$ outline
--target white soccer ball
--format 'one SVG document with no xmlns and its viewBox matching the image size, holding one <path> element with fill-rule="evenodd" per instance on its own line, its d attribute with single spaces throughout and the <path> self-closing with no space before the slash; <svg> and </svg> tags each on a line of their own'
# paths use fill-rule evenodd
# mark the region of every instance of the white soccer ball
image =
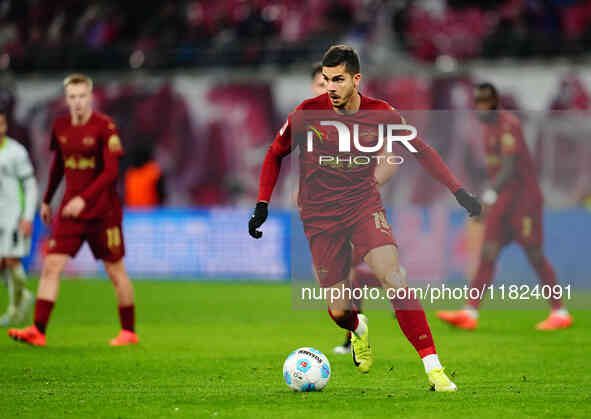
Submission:
<svg viewBox="0 0 591 419">
<path fill-rule="evenodd" d="M 326 356 L 318 350 L 310 347 L 303 347 L 292 352 L 285 361 L 283 367 L 283 375 L 286 383 L 292 390 L 305 392 L 322 390 L 328 382 L 331 374 L 330 364 Z"/>
</svg>

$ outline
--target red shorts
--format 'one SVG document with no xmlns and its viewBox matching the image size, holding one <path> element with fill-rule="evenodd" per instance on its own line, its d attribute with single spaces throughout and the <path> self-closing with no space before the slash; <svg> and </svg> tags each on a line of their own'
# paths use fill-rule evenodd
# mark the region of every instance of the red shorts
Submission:
<svg viewBox="0 0 591 419">
<path fill-rule="evenodd" d="M 537 199 L 529 199 L 525 196 L 520 199 L 516 199 L 510 203 L 499 200 L 490 208 L 488 213 L 485 218 L 485 223 L 484 242 L 496 242 L 502 247 L 514 240 L 524 248 L 537 247 L 541 247 L 543 242 L 543 204 Z"/>
<path fill-rule="evenodd" d="M 115 262 L 121 259 L 125 254 L 125 249 L 122 230 L 122 217 L 117 215 L 105 218 L 88 220 L 80 220 L 68 218 L 59 218 L 53 228 L 48 248 L 50 254 L 67 254 L 73 257 L 75 256 L 85 241 L 87 241 L 93 254 L 96 259 L 101 259 L 108 262 Z"/>
<path fill-rule="evenodd" d="M 361 218 L 350 227 L 339 231 L 316 234 L 309 238 L 309 243 L 313 260 L 319 283 L 323 287 L 329 287 L 348 278 L 348 274 L 353 260 L 353 248 L 356 259 L 362 260 L 368 252 L 375 248 L 387 245 L 397 245 L 383 210 Z"/>
</svg>

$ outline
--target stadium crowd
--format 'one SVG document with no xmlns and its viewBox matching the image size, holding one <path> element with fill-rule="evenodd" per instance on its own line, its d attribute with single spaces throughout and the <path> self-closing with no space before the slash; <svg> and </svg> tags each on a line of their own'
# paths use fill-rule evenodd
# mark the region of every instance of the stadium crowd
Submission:
<svg viewBox="0 0 591 419">
<path fill-rule="evenodd" d="M 576 55 L 587 50 L 591 41 L 591 0 L 482 0 L 477 2 L 461 0 L 348 0 L 344 1 L 294 0 L 224 0 L 143 1 L 141 8 L 132 2 L 64 0 L 0 0 L 0 67 L 22 72 L 58 69 L 63 67 L 104 69 L 137 67 L 164 68 L 192 66 L 257 65 L 272 63 L 286 65 L 298 60 L 317 56 L 333 41 L 345 38 L 355 40 L 360 47 L 381 44 L 384 36 L 419 60 L 432 61 L 442 54 L 464 59 L 480 57 L 491 58 L 509 56 L 518 57 Z"/>
</svg>

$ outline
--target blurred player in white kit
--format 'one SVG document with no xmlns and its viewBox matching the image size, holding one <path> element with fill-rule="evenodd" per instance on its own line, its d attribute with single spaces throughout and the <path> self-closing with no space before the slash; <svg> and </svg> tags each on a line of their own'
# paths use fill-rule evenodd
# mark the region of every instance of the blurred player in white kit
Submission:
<svg viewBox="0 0 591 419">
<path fill-rule="evenodd" d="M 8 287 L 9 301 L 7 310 L 0 318 L 0 326 L 4 327 L 24 323 L 27 318 L 34 300 L 33 294 L 24 287 L 27 277 L 20 260 L 29 254 L 33 223 L 38 197 L 38 191 L 33 168 L 26 150 L 20 143 L 6 135 L 8 127 L 7 114 L 0 110 L 0 277 L 5 276 Z"/>
</svg>

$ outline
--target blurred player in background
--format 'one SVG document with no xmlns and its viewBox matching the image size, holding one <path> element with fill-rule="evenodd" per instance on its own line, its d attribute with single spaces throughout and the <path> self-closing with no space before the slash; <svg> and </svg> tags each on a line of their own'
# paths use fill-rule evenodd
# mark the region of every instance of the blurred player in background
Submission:
<svg viewBox="0 0 591 419">
<path fill-rule="evenodd" d="M 526 144 L 519 120 L 515 114 L 506 110 L 498 109 L 499 97 L 496 89 L 491 83 L 481 83 L 475 89 L 475 105 L 478 117 L 484 125 L 484 141 L 490 186 L 483 194 L 482 200 L 485 205 L 484 217 L 485 217 L 484 237 L 479 266 L 470 287 L 480 290 L 485 289 L 492 283 L 495 267 L 500 251 L 514 240 L 523 248 L 532 267 L 537 274 L 541 285 L 553 289 L 557 284 L 553 267 L 543 253 L 543 196 L 537 180 L 535 165 Z M 478 324 L 478 309 L 483 297 L 470 299 L 461 311 L 440 311 L 436 315 L 444 321 L 463 329 L 475 329 Z M 572 324 L 572 318 L 563 305 L 561 298 L 553 290 L 549 300 L 552 309 L 549 317 L 535 327 L 540 330 L 552 330 L 566 328 Z"/>
<path fill-rule="evenodd" d="M 329 314 L 338 326 L 352 332 L 352 358 L 360 372 L 368 373 L 373 363 L 373 353 L 369 343 L 369 332 L 367 316 L 356 312 L 346 294 L 339 290 L 350 289 L 349 274 L 353 248 L 361 254 L 385 290 L 404 290 L 400 298 L 390 297 L 400 327 L 421 358 L 431 386 L 436 391 L 456 391 L 456 386 L 445 374 L 439 360 L 428 323 L 420 301 L 409 291 L 399 267 L 397 246 L 386 218 L 377 185 L 380 178 L 388 178 L 393 169 L 386 157 L 378 164 L 371 158 L 370 163 L 341 168 L 318 164 L 319 150 L 309 153 L 301 148 L 298 204 L 300 208 L 300 214 L 313 258 L 317 280 L 332 296 L 337 289 L 341 298 L 329 299 Z M 358 90 L 361 75 L 358 55 L 350 46 L 338 45 L 330 48 L 323 57 L 322 74 L 327 83 L 327 93 L 305 101 L 297 107 L 296 111 L 334 111 L 334 115 L 347 115 L 347 122 L 355 121 L 376 126 L 386 116 L 398 123 L 404 123 L 402 117 L 386 102 L 361 95 Z M 292 113 L 275 138 L 267 153 L 262 169 L 258 200 L 249 224 L 249 234 L 258 240 L 263 234 L 258 229 L 267 219 L 269 201 L 278 177 L 282 158 L 288 155 L 297 144 L 296 138 L 292 145 L 293 118 L 298 116 Z M 437 152 L 416 137 L 412 143 L 417 152 L 413 154 L 425 169 L 452 191 L 459 203 L 473 215 L 479 215 L 481 207 L 478 201 L 463 189 L 443 162 Z M 309 122 L 307 126 L 319 135 L 323 151 L 333 154 L 337 142 L 320 123 Z M 377 131 L 367 131 L 364 142 L 376 140 Z M 396 157 L 384 149 L 378 154 L 388 157 Z M 364 110 L 383 111 L 368 113 Z"/>
<path fill-rule="evenodd" d="M 5 273 L 7 278 L 9 301 L 8 309 L 0 318 L 0 326 L 6 326 L 18 324 L 25 322 L 30 312 L 30 308 L 34 300 L 32 293 L 25 286 L 27 277 L 20 259 L 27 256 L 30 250 L 30 240 L 33 229 L 33 221 L 37 205 L 38 195 L 37 186 L 32 165 L 25 147 L 15 140 L 7 136 L 8 114 L 0 109 L 0 273 Z"/>
<path fill-rule="evenodd" d="M 353 250 L 353 258 L 351 264 L 352 268 L 350 274 L 351 285 L 353 289 L 357 288 L 362 289 L 366 286 L 369 287 L 381 287 L 381 285 L 369 267 L 363 261 L 363 256 Z M 326 89 L 327 83 L 322 73 L 322 63 L 317 63 L 313 68 L 312 75 L 312 91 L 317 96 L 326 93 Z M 333 348 L 333 353 L 338 354 L 346 354 L 350 353 L 351 343 L 351 332 L 347 330 L 344 343 Z M 357 299 L 352 298 L 352 306 L 358 313 L 362 313 L 362 298 Z M 395 172 L 393 169 L 387 172 L 388 178 L 377 179 L 379 185 L 385 184 Z M 405 274 L 405 270 L 401 267 L 402 274 Z"/>
<path fill-rule="evenodd" d="M 122 206 L 116 190 L 116 184 L 119 168 L 118 158 L 124 154 L 114 122 L 108 117 L 92 109 L 92 80 L 83 74 L 72 74 L 64 80 L 65 97 L 70 113 L 56 119 L 52 127 L 50 149 L 55 153 L 46 192 L 43 199 L 41 214 L 44 223 L 49 225 L 52 219 L 50 203 L 63 177 L 66 183 L 65 193 L 50 237 L 48 254 L 44 261 L 35 308 L 34 324 L 25 329 L 9 329 L 9 336 L 16 340 L 39 346 L 46 346 L 46 328 L 58 294 L 60 276 L 68 260 L 75 255 L 86 240 L 96 259 L 102 259 L 107 273 L 114 286 L 119 307 L 119 315 L 122 329 L 118 336 L 109 342 L 114 346 L 132 344 L 139 342 L 134 330 L 135 322 L 133 288 L 125 269 L 123 258 L 125 252 L 122 231 Z"/>
<path fill-rule="evenodd" d="M 317 96 L 321 95 L 326 93 L 326 88 L 327 84 L 322 74 L 322 63 L 316 63 L 313 68 L 311 75 L 312 83 L 311 87 L 313 92 Z"/>
</svg>

